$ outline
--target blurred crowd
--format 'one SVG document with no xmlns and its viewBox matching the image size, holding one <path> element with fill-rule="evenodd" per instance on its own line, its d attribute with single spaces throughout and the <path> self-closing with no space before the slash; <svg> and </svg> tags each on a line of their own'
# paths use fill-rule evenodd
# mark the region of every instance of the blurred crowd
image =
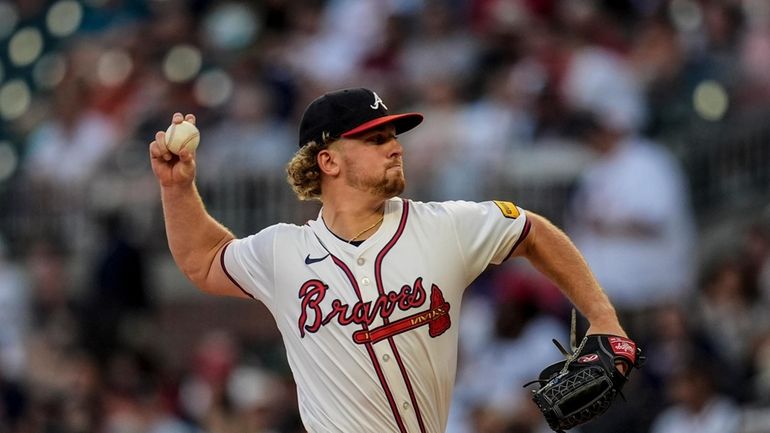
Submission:
<svg viewBox="0 0 770 433">
<path fill-rule="evenodd" d="M 646 350 L 648 361 L 625 388 L 626 399 L 581 431 L 605 433 L 768 432 L 770 423 L 770 226 L 764 213 L 736 215 L 718 201 L 693 201 L 691 157 L 711 142 L 726 148 L 739 120 L 770 108 L 770 6 L 766 0 L 291 0 L 232 1 L 194 0 L 0 0 L 0 433 L 302 433 L 294 388 L 273 323 L 263 310 L 236 310 L 247 320 L 233 327 L 221 300 L 202 297 L 187 305 L 189 285 L 174 273 L 165 244 L 157 190 L 147 159 L 147 146 L 156 131 L 166 129 L 174 112 L 195 113 L 202 133 L 197 179 L 213 213 L 242 236 L 280 220 L 298 223 L 318 211 L 294 204 L 283 167 L 297 145 L 297 119 L 308 102 L 324 91 L 361 85 L 377 91 L 392 111 L 413 110 L 425 113 L 426 122 L 403 138 L 409 197 L 418 201 L 507 199 L 552 218 L 572 236 L 620 313 L 629 334 Z M 522 385 L 561 356 L 550 340 L 568 341 L 570 306 L 556 288 L 524 263 L 511 262 L 485 272 L 468 290 L 462 310 L 460 360 L 448 432 L 457 433 L 539 433 L 548 431 Z M 753 158 L 770 163 L 770 132 L 760 120 L 745 130 L 759 137 L 759 152 L 699 166 L 699 176 L 719 178 L 725 191 L 745 177 L 740 164 Z M 168 338 L 184 329 L 196 330 L 183 341 Z M 770 180 L 767 166 L 758 178 Z"/>
</svg>

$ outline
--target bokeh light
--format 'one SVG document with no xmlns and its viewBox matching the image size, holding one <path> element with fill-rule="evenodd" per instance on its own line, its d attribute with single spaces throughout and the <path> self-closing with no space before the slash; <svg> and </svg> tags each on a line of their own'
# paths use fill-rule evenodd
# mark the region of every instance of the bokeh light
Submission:
<svg viewBox="0 0 770 433">
<path fill-rule="evenodd" d="M 0 1 L 0 40 L 1 40 L 10 35 L 13 31 L 18 21 L 18 13 L 15 5 L 12 3 L 4 1 Z"/>
<path fill-rule="evenodd" d="M 105 86 L 117 86 L 124 82 L 130 75 L 134 66 L 133 60 L 128 52 L 122 49 L 113 49 L 105 52 L 98 58 L 96 74 L 98 81 Z"/>
<path fill-rule="evenodd" d="M 11 177 L 16 171 L 18 164 L 18 157 L 17 153 L 9 141 L 0 141 L 0 183 Z"/>
<path fill-rule="evenodd" d="M 700 28 L 703 22 L 703 14 L 699 4 L 692 0 L 672 0 L 669 6 L 669 16 L 677 28 L 682 31 L 691 32 Z"/>
<path fill-rule="evenodd" d="M 693 96 L 693 100 L 694 108 L 700 117 L 710 121 L 717 121 L 723 118 L 729 106 L 729 98 L 727 92 L 721 83 L 711 80 L 705 80 L 696 86 Z"/>
<path fill-rule="evenodd" d="M 17 66 L 25 66 L 30 64 L 36 60 L 41 54 L 43 50 L 43 38 L 41 32 L 37 29 L 33 27 L 25 27 L 16 32 L 10 39 L 8 51 L 9 57 L 12 63 Z"/>
<path fill-rule="evenodd" d="M 52 52 L 44 55 L 37 61 L 32 71 L 32 75 L 35 85 L 44 90 L 49 90 L 55 87 L 61 82 L 65 75 L 67 67 L 67 63 L 65 57 L 61 54 L 57 52 Z"/>
<path fill-rule="evenodd" d="M 52 35 L 59 37 L 63 37 L 68 36 L 75 32 L 80 26 L 83 16 L 83 9 L 79 2 L 71 0 L 61 0 L 53 5 L 49 10 L 46 17 L 47 28 Z"/>
<path fill-rule="evenodd" d="M 230 76 L 225 72 L 219 69 L 203 72 L 195 83 L 194 90 L 194 94 L 198 102 L 202 105 L 208 107 L 215 107 L 223 104 L 231 97 L 233 90 L 233 82 Z"/>
<path fill-rule="evenodd" d="M 14 120 L 26 113 L 30 106 L 31 98 L 30 89 L 24 81 L 19 79 L 15 79 L 7 82 L 0 89 L 0 116 L 5 120 Z"/>
<path fill-rule="evenodd" d="M 190 45 L 178 45 L 170 50 L 166 56 L 163 63 L 163 71 L 165 76 L 169 81 L 176 82 L 185 82 L 190 80 L 196 76 L 200 71 L 202 63 L 202 56 L 199 49 Z"/>
<path fill-rule="evenodd" d="M 232 50 L 244 48 L 253 42 L 259 29 L 259 23 L 258 18 L 252 9 L 245 4 L 235 3 L 228 3 L 217 6 L 207 17 L 203 24 L 205 37 L 212 45 L 218 48 L 228 50 Z"/>
</svg>

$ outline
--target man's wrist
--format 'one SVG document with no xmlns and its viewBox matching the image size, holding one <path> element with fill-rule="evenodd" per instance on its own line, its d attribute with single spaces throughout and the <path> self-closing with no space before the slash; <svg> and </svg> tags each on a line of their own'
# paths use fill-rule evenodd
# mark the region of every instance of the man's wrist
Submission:
<svg viewBox="0 0 770 433">
<path fill-rule="evenodd" d="M 619 336 L 628 338 L 625 332 L 618 322 L 599 322 L 595 323 L 591 321 L 587 334 L 599 334 Z"/>
<path fill-rule="evenodd" d="M 626 337 L 626 334 L 618 320 L 617 315 L 614 309 L 608 309 L 606 310 L 587 317 L 590 325 L 589 330 L 591 333 L 600 334 L 604 334 L 622 336 Z"/>
<path fill-rule="evenodd" d="M 160 186 L 163 194 L 174 195 L 184 195 L 196 192 L 195 181 L 189 181 L 191 182 L 177 183 L 171 183 L 167 184 L 161 183 Z"/>
</svg>

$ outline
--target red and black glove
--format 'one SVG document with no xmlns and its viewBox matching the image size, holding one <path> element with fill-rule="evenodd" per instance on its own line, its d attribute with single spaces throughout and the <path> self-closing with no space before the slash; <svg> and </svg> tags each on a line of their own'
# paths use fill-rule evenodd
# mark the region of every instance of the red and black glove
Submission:
<svg viewBox="0 0 770 433">
<path fill-rule="evenodd" d="M 562 432 L 589 421 L 604 413 L 610 406 L 626 382 L 633 367 L 639 368 L 644 360 L 641 351 L 633 341 L 624 337 L 610 335 L 595 334 L 586 336 L 578 347 L 569 354 L 554 340 L 558 347 L 567 355 L 567 359 L 549 366 L 542 371 L 538 380 L 529 383 L 538 383 L 542 386 L 532 392 L 532 398 L 542 412 L 550 427 L 557 432 Z M 625 374 L 618 370 L 617 364 L 625 364 Z"/>
</svg>

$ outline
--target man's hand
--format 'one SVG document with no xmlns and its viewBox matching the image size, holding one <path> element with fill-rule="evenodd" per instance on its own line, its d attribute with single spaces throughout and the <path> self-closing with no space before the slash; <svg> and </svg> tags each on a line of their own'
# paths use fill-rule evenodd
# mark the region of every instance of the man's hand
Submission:
<svg viewBox="0 0 770 433">
<path fill-rule="evenodd" d="M 602 334 L 618 336 L 628 338 L 625 332 L 621 327 L 618 321 L 614 320 L 607 325 L 591 325 L 585 335 Z M 630 371 L 630 367 L 625 363 L 618 360 L 615 363 L 616 368 L 624 375 Z"/>
<path fill-rule="evenodd" d="M 195 155 L 195 151 L 190 151 L 186 149 L 182 150 L 178 156 L 170 152 L 166 146 L 164 131 L 158 131 L 155 135 L 155 140 L 151 142 L 149 148 L 152 168 L 162 187 L 180 186 L 191 184 L 194 180 L 196 172 Z M 191 123 L 195 124 L 195 117 L 192 113 L 185 116 L 178 112 L 172 116 L 172 123 L 178 124 L 185 120 Z"/>
</svg>

